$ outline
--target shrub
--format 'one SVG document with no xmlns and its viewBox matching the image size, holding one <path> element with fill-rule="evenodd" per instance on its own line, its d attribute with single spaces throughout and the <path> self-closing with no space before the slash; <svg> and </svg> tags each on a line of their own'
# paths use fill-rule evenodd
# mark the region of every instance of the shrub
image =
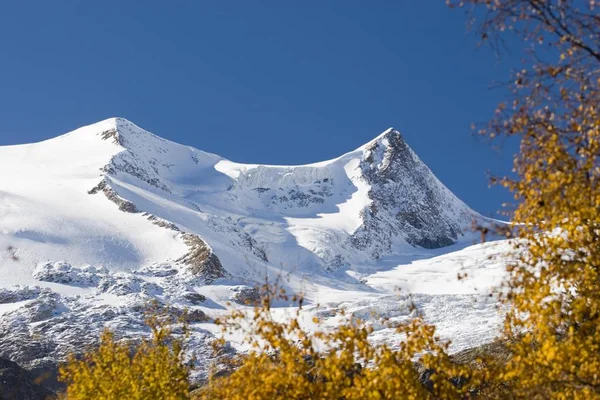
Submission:
<svg viewBox="0 0 600 400">
<path fill-rule="evenodd" d="M 148 319 L 152 332 L 151 338 L 142 340 L 138 345 L 123 341 L 117 341 L 111 331 L 106 331 L 102 334 L 98 348 L 90 351 L 80 359 L 70 355 L 67 364 L 60 368 L 60 379 L 67 384 L 66 399 L 71 400 L 95 399 L 100 400 L 154 400 L 158 399 L 177 400 L 188 398 L 189 386 L 189 365 L 184 362 L 182 342 L 173 338 L 169 329 L 155 317 Z"/>
<path fill-rule="evenodd" d="M 245 340 L 253 350 L 238 359 L 230 375 L 213 375 L 206 386 L 196 393 L 196 399 L 369 399 L 391 399 L 460 398 L 467 390 L 467 386 L 456 385 L 456 378 L 469 379 L 468 369 L 454 364 L 446 354 L 446 346 L 435 339 L 433 327 L 418 319 L 395 328 L 405 339 L 399 342 L 397 350 L 383 344 L 376 345 L 367 340 L 371 330 L 352 317 L 332 330 L 322 330 L 311 333 L 301 327 L 299 321 L 300 309 L 294 318 L 283 322 L 274 321 L 270 308 L 270 297 L 265 297 L 261 306 L 255 308 L 251 319 L 241 312 L 235 312 L 227 319 L 219 322 L 226 332 L 246 331 Z M 414 359 L 416 354 L 423 354 L 420 362 L 423 368 L 431 371 L 432 393 L 428 392 L 420 380 Z"/>
</svg>

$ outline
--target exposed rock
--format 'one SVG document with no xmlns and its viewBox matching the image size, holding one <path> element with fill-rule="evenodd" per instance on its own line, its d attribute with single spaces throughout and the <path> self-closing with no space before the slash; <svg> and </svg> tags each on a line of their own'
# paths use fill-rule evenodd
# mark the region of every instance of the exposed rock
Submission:
<svg viewBox="0 0 600 400">
<path fill-rule="evenodd" d="M 189 271 L 194 275 L 203 279 L 208 283 L 220 278 L 227 276 L 227 274 L 220 261 L 206 242 L 197 235 L 186 233 L 182 235 L 182 237 L 185 243 L 190 247 L 190 251 L 175 261 L 185 264 L 189 267 Z"/>
<path fill-rule="evenodd" d="M 298 185 L 294 185 L 286 188 L 279 188 L 279 191 L 273 192 L 270 188 L 258 187 L 253 189 L 268 207 L 279 207 L 283 206 L 284 209 L 291 208 L 304 208 L 325 203 L 326 199 L 333 196 L 332 189 L 333 182 L 329 178 L 313 182 L 312 188 L 307 189 Z"/>
<path fill-rule="evenodd" d="M 435 370 L 424 368 L 421 364 L 416 363 L 415 365 L 418 375 L 419 382 L 430 392 L 433 392 L 434 388 L 434 381 L 430 378 L 435 374 Z M 456 387 L 461 388 L 466 382 L 467 384 L 467 379 L 461 376 L 457 377 L 450 378 L 450 382 Z"/>
<path fill-rule="evenodd" d="M 258 305 L 261 300 L 261 295 L 259 289 L 255 287 L 241 286 L 231 288 L 234 292 L 230 298 L 234 302 L 243 305 Z"/>
<path fill-rule="evenodd" d="M 206 301 L 206 297 L 203 295 L 196 292 L 186 292 L 182 294 L 182 297 L 191 303 L 195 305 Z"/>
<path fill-rule="evenodd" d="M 100 133 L 102 139 L 107 140 L 112 139 L 114 143 L 124 148 L 124 150 L 113 157 L 110 164 L 103 169 L 107 174 L 112 175 L 126 174 L 136 178 L 152 186 L 167 192 L 171 192 L 169 188 L 161 179 L 156 159 L 152 158 L 141 157 L 130 150 L 132 138 L 135 142 L 136 137 L 140 134 L 134 125 L 122 118 L 115 118 L 115 128 L 104 131 Z M 159 143 L 164 143 L 164 139 L 151 135 Z M 168 169 L 170 165 L 161 165 Z M 158 152 L 165 149 L 157 148 Z"/>
<path fill-rule="evenodd" d="M 408 146 L 398 131 L 390 130 L 366 147 L 367 152 L 360 165 L 365 181 L 371 187 L 368 194 L 373 203 L 362 212 L 363 225 L 352 235 L 351 242 L 357 249 L 370 251 L 373 259 L 390 252 L 395 237 L 400 237 L 410 244 L 427 248 L 436 248 L 454 244 L 462 233 L 462 227 L 468 225 L 475 216 L 466 205 L 455 199 Z"/>
<path fill-rule="evenodd" d="M 47 400 L 56 398 L 53 393 L 38 383 L 33 375 L 15 363 L 9 360 L 0 358 L 0 399 L 5 400 Z"/>
<path fill-rule="evenodd" d="M 50 318 L 65 310 L 58 310 L 63 306 L 60 302 L 60 296 L 49 289 L 42 289 L 36 297 L 18 309 L 8 312 L 3 315 L 3 318 L 11 318 L 20 320 L 26 322 L 39 322 Z"/>
<path fill-rule="evenodd" d="M 452 355 L 452 360 L 458 364 L 465 364 L 474 366 L 474 365 L 478 364 L 478 359 L 483 358 L 490 358 L 501 363 L 506 363 L 510 358 L 511 354 L 509 346 L 511 343 L 504 339 L 498 339 L 498 340 L 475 347 L 464 350 Z"/>
<path fill-rule="evenodd" d="M 219 278 L 228 276 L 220 261 L 206 242 L 197 235 L 188 233 L 182 233 L 182 239 L 191 250 L 175 261 L 185 264 L 190 267 L 189 271 L 209 283 Z M 90 194 L 95 194 L 101 191 L 105 194 L 107 198 L 119 206 L 120 211 L 132 213 L 137 213 L 142 212 L 131 202 L 123 199 L 113 190 L 110 187 L 104 178 L 99 184 L 88 192 Z M 143 214 L 155 225 L 178 232 L 182 231 L 174 224 L 160 219 L 153 215 L 148 213 Z M 254 240 L 246 234 L 245 240 L 248 245 L 253 247 L 257 255 L 262 259 L 266 260 L 266 254 L 258 246 Z"/>
<path fill-rule="evenodd" d="M 85 268 L 77 268 L 65 262 L 56 262 L 54 263 L 47 263 L 39 265 L 33 272 L 33 277 L 40 281 L 58 283 L 82 287 L 96 287 L 100 281 L 102 275 L 106 274 L 106 270 L 100 270 L 90 266 Z"/>
<path fill-rule="evenodd" d="M 102 140 L 112 140 L 114 144 L 122 146 L 124 144 L 123 143 L 119 134 L 116 128 L 106 130 L 100 133 Z"/>
<path fill-rule="evenodd" d="M 33 273 L 34 278 L 43 281 L 81 287 L 96 287 L 101 292 L 113 294 L 119 296 L 123 296 L 135 293 L 141 293 L 149 295 L 154 295 L 162 293 L 162 288 L 156 284 L 151 282 L 147 282 L 134 274 L 122 272 L 110 273 L 106 268 L 96 268 L 92 266 L 81 268 L 74 267 L 68 263 L 60 262 L 42 264 L 35 269 Z M 3 296 L 8 300 L 14 300 L 20 298 L 31 298 L 43 293 L 48 293 L 49 289 L 37 290 L 22 288 L 20 296 L 12 292 L 8 292 Z M 156 271 L 149 267 L 148 275 L 151 275 L 152 271 L 163 276 L 171 276 L 177 273 L 177 270 L 170 270 L 160 269 Z M 1 299 L 4 292 L 0 292 L 0 299 Z M 140 271 L 135 272 L 141 275 Z"/>
<path fill-rule="evenodd" d="M 480 360 L 485 359 L 492 360 L 502 365 L 509 361 L 511 354 L 506 340 L 496 340 L 496 341 L 479 346 L 464 350 L 458 353 L 454 354 L 450 357 L 453 362 L 457 364 L 468 365 L 474 368 L 480 368 Z M 420 382 L 426 387 L 428 391 L 432 392 L 434 383 L 431 378 L 436 370 L 425 368 L 420 363 L 415 363 L 415 367 L 419 375 Z M 450 379 L 450 381 L 455 387 L 460 387 L 467 383 L 467 378 L 457 376 Z M 474 390 L 471 394 L 476 396 L 479 391 L 486 387 L 485 381 L 482 386 Z"/>
<path fill-rule="evenodd" d="M 42 288 L 36 286 L 32 287 L 28 286 L 17 286 L 12 287 L 8 288 L 0 288 L 0 304 L 10 303 L 14 303 L 22 301 L 29 300 L 38 296 Z"/>
<path fill-rule="evenodd" d="M 154 295 L 162 293 L 162 288 L 155 283 L 147 282 L 142 279 L 130 274 L 120 273 L 113 274 L 104 276 L 98 285 L 98 289 L 103 292 L 113 294 L 119 296 L 123 296 L 135 293 L 143 293 L 149 295 Z"/>
<path fill-rule="evenodd" d="M 14 310 L 3 314 L 0 320 L 0 358 L 11 359 L 37 376 L 47 377 L 49 382 L 44 385 L 54 388 L 60 388 L 56 381 L 57 366 L 71 353 L 78 354 L 96 345 L 101 332 L 108 327 L 115 333 L 117 339 L 137 341 L 150 334 L 150 329 L 144 322 L 146 313 L 152 306 L 173 316 L 182 318 L 190 324 L 210 321 L 209 317 L 201 310 L 167 306 L 155 295 L 140 293 L 130 293 L 121 297 L 119 303 L 114 305 L 90 302 L 90 298 L 78 296 L 63 296 L 44 288 L 37 297 Z M 200 353 L 208 352 L 206 345 L 212 338 L 211 334 L 198 327 L 191 327 L 193 335 L 189 338 L 191 348 Z M 195 373 L 204 376 L 208 375 L 208 365 L 199 365 Z M 204 361 L 210 356 L 204 353 Z M 144 290 L 142 286 L 136 289 Z"/>
<path fill-rule="evenodd" d="M 138 160 L 136 156 L 130 152 L 125 152 L 119 154 L 113 158 L 110 171 L 110 175 L 116 175 L 120 172 L 130 175 L 146 183 L 151 186 L 158 188 L 166 192 L 171 192 L 168 186 L 161 181 L 156 168 L 147 168 L 141 160 Z M 157 175 L 151 176 L 148 171 L 150 169 Z"/>
<path fill-rule="evenodd" d="M 162 227 L 173 231 L 180 232 L 180 230 L 178 226 L 174 224 L 159 218 L 153 215 L 148 213 L 145 213 L 142 215 L 147 216 L 148 221 L 149 220 L 153 222 L 152 223 L 160 227 Z"/>
<path fill-rule="evenodd" d="M 260 259 L 265 262 L 269 261 L 267 257 L 266 253 L 259 245 L 253 237 L 243 231 L 240 235 L 242 241 L 242 245 L 243 245 L 247 248 L 255 255 Z"/>
<path fill-rule="evenodd" d="M 159 264 L 154 264 L 141 268 L 132 272 L 135 274 L 144 276 L 157 277 L 167 277 L 176 275 L 180 271 L 168 263 L 157 263 Z"/>
<path fill-rule="evenodd" d="M 332 271 L 334 271 L 346 265 L 348 265 L 346 261 L 344 259 L 342 255 L 338 254 L 337 254 L 330 260 L 329 261 L 327 268 L 327 270 Z"/>
<path fill-rule="evenodd" d="M 183 316 L 184 321 L 191 324 L 196 323 L 207 322 L 211 321 L 211 318 L 206 315 L 202 310 L 196 309 L 187 309 Z"/>
<path fill-rule="evenodd" d="M 140 212 L 136 206 L 131 202 L 122 198 L 110 187 L 105 179 L 104 179 L 87 193 L 91 194 L 95 194 L 102 191 L 108 199 L 117 205 L 121 211 L 131 213 L 136 213 Z"/>
</svg>

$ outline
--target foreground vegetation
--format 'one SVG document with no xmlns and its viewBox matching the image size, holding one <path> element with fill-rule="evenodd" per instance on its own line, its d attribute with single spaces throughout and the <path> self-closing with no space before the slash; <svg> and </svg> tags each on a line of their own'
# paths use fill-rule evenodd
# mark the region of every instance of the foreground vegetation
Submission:
<svg viewBox="0 0 600 400">
<path fill-rule="evenodd" d="M 482 40 L 501 50 L 504 35 L 513 35 L 523 40 L 527 67 L 513 74 L 509 99 L 499 106 L 492 121 L 479 132 L 491 138 L 517 137 L 521 148 L 514 161 L 515 177 L 496 180 L 514 193 L 516 204 L 511 217 L 520 224 L 506 234 L 514 238 L 520 259 L 510 266 L 508 282 L 495 294 L 512 306 L 506 317 L 504 335 L 495 346 L 462 359 L 447 355 L 447 345 L 436 340 L 435 328 L 418 319 L 396 328 L 403 339 L 395 350 L 385 345 L 372 345 L 367 339 L 370 330 L 351 318 L 334 330 L 310 334 L 301 328 L 297 318 L 282 324 L 271 317 L 269 295 L 255 312 L 247 339 L 255 351 L 228 361 L 228 373 L 214 374 L 205 386 L 190 395 L 187 380 L 190 368 L 184 361 L 181 343 L 172 338 L 165 326 L 155 326 L 153 339 L 143 342 L 132 351 L 128 345 L 117 343 L 109 333 L 104 334 L 100 347 L 80 360 L 73 358 L 62 370 L 62 377 L 68 384 L 67 399 L 185 399 L 366 399 L 477 398 L 586 399 L 600 398 L 600 165 L 600 17 L 593 0 L 470 0 L 449 2 L 452 7 L 469 7 Z M 224 329 L 237 329 L 244 316 L 235 312 L 222 323 Z"/>
</svg>

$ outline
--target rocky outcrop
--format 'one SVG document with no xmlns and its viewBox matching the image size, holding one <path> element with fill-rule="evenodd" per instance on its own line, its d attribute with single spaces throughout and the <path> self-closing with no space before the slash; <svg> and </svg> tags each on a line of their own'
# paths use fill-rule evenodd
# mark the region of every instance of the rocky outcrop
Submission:
<svg viewBox="0 0 600 400">
<path fill-rule="evenodd" d="M 23 301 L 32 299 L 36 297 L 40 294 L 41 288 L 36 286 L 32 287 L 28 286 L 21 286 L 17 285 L 17 286 L 6 288 L 0 288 L 0 304 L 15 303 Z"/>
<path fill-rule="evenodd" d="M 122 273 L 116 273 L 114 274 L 108 274 L 103 277 L 98 284 L 98 289 L 102 292 L 120 296 L 137 293 L 148 295 L 160 294 L 163 289 L 159 286 L 151 282 L 148 282 L 140 278 L 130 274 Z"/>
<path fill-rule="evenodd" d="M 176 225 L 172 223 L 159 218 L 151 214 L 147 213 L 143 213 L 144 216 L 155 225 L 163 228 L 171 230 L 177 232 L 181 232 L 180 228 Z"/>
<path fill-rule="evenodd" d="M 232 296 L 230 297 L 232 301 L 238 304 L 245 305 L 255 306 L 260 304 L 261 299 L 261 295 L 259 290 L 257 287 L 239 286 L 231 288 L 233 292 Z"/>
<path fill-rule="evenodd" d="M 144 216 L 155 225 L 167 229 L 181 233 L 181 237 L 185 244 L 190 248 L 189 252 L 180 257 L 176 261 L 187 265 L 191 273 L 205 280 L 208 284 L 216 279 L 228 276 L 219 259 L 205 241 L 197 235 L 189 233 L 181 232 L 178 226 L 148 213 L 143 213 Z M 141 211 L 131 202 L 122 198 L 111 188 L 106 179 L 104 179 L 87 193 L 91 194 L 104 193 L 107 198 L 118 206 L 121 211 L 131 213 L 141 213 Z M 266 261 L 266 254 L 250 236 L 241 232 L 240 234 L 243 243 L 247 246 L 260 258 Z"/>
<path fill-rule="evenodd" d="M 115 128 L 106 130 L 99 133 L 100 137 L 101 136 L 102 140 L 112 140 L 113 143 L 120 146 L 123 146 L 123 143 L 116 127 Z"/>
<path fill-rule="evenodd" d="M 73 286 L 86 287 L 96 287 L 100 281 L 102 276 L 108 272 L 106 269 L 97 269 L 91 266 L 83 268 L 76 268 L 69 264 L 64 262 L 56 262 L 54 263 L 44 263 L 37 266 L 33 273 L 33 277 L 39 281 L 65 284 Z"/>
<path fill-rule="evenodd" d="M 220 278 L 226 277 L 227 273 L 223 267 L 220 261 L 206 242 L 197 235 L 186 233 L 182 235 L 183 240 L 190 249 L 190 251 L 175 261 L 187 265 L 190 272 L 196 276 L 200 277 L 208 283 Z"/>
<path fill-rule="evenodd" d="M 121 339 L 137 341 L 151 333 L 144 321 L 148 311 L 155 311 L 190 324 L 194 349 L 202 352 L 206 343 L 212 339 L 212 335 L 196 324 L 213 321 L 199 306 L 207 300 L 189 286 L 190 278 L 187 270 L 168 265 L 152 266 L 132 273 L 107 271 L 96 267 L 77 268 L 65 263 L 44 263 L 42 269 L 44 282 L 80 287 L 86 284 L 93 290 L 84 294 L 64 295 L 47 288 L 17 286 L 0 290 L 0 297 L 4 303 L 15 303 L 13 309 L 4 313 L 0 319 L 0 358 L 13 360 L 36 376 L 48 377 L 46 386 L 56 389 L 60 387 L 55 379 L 58 366 L 71 353 L 78 354 L 96 345 L 101 332 L 108 327 Z M 198 374 L 208 374 L 208 365 L 199 365 Z M 106 293 L 110 299 L 118 296 L 118 301 L 104 301 Z M 91 286 L 96 281 L 96 287 Z"/>
<path fill-rule="evenodd" d="M 5 400 L 48 400 L 56 398 L 54 394 L 43 386 L 39 384 L 33 375 L 15 363 L 6 359 L 0 358 L 0 399 Z"/>
<path fill-rule="evenodd" d="M 101 191 L 107 198 L 118 206 L 120 211 L 131 213 L 136 213 L 140 212 L 136 206 L 131 202 L 122 198 L 110 187 L 105 178 L 102 181 L 88 192 L 88 194 L 96 194 Z"/>
<path fill-rule="evenodd" d="M 196 305 L 200 304 L 206 301 L 206 297 L 194 291 L 189 291 L 191 292 L 186 292 L 182 294 L 182 297 L 186 300 L 190 302 L 191 304 Z"/>
<path fill-rule="evenodd" d="M 441 184 L 429 169 L 408 146 L 398 131 L 391 129 L 365 147 L 365 153 L 360 165 L 364 179 L 370 187 L 368 195 L 372 201 L 371 206 L 362 211 L 363 224 L 354 234 L 350 240 L 357 249 L 370 251 L 374 258 L 390 252 L 395 238 L 400 237 L 412 245 L 431 249 L 447 246 L 456 242 L 464 227 L 476 216 L 467 206 L 454 197 L 452 193 Z"/>
<path fill-rule="evenodd" d="M 146 159 L 145 157 L 141 157 L 129 148 L 139 145 L 140 138 L 140 133 L 136 127 L 128 121 L 122 118 L 115 118 L 115 127 L 99 133 L 102 140 L 111 140 L 118 146 L 123 147 L 124 151 L 117 154 L 113 157 L 110 163 L 103 168 L 104 173 L 116 176 L 120 174 L 124 174 L 134 177 L 147 184 L 166 192 L 170 192 L 170 188 L 161 179 L 159 169 L 155 158 Z M 146 132 L 141 134 L 146 136 L 150 135 L 156 144 L 164 143 L 164 139 L 157 137 Z M 157 148 L 159 151 L 164 149 Z"/>
<path fill-rule="evenodd" d="M 168 186 L 163 182 L 161 180 L 157 170 L 151 166 L 149 169 L 153 172 L 152 174 L 148 172 L 148 167 L 142 161 L 137 159 L 134 154 L 128 151 L 127 152 L 121 153 L 114 157 L 110 165 L 107 167 L 106 172 L 111 175 L 117 175 L 120 173 L 129 175 L 138 179 L 149 185 L 169 193 L 171 192 Z"/>
</svg>

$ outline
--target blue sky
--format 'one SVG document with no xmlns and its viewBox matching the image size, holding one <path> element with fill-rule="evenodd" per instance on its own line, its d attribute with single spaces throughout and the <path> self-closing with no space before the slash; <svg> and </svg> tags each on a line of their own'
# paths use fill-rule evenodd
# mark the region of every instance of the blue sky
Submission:
<svg viewBox="0 0 600 400">
<path fill-rule="evenodd" d="M 488 142 L 474 137 L 469 124 L 486 121 L 506 92 L 489 89 L 492 83 L 507 79 L 511 58 L 497 59 L 489 49 L 477 48 L 477 37 L 467 34 L 466 19 L 461 11 L 447 9 L 442 0 L 348 1 L 226 1 L 222 0 L 126 1 L 1 1 L 0 7 L 0 145 L 39 141 L 112 116 L 122 116 L 161 136 L 241 162 L 300 164 L 330 159 L 356 148 L 392 125 L 401 131 L 409 144 L 449 188 L 474 209 L 491 216 L 511 197 L 501 189 L 488 189 L 486 170 L 504 174 L 510 170 L 513 145 L 494 151 Z"/>
</svg>

